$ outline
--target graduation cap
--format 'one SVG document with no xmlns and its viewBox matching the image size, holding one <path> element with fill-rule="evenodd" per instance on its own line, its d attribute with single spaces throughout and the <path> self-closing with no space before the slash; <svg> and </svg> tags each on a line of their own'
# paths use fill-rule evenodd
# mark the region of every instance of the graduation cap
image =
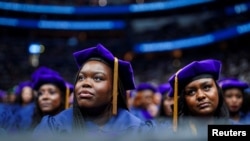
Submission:
<svg viewBox="0 0 250 141">
<path fill-rule="evenodd" d="M 172 89 L 169 83 L 162 83 L 164 84 L 160 84 L 158 87 L 158 91 L 163 95 L 168 94 L 166 95 L 170 96 L 169 93 L 171 90 Z"/>
<path fill-rule="evenodd" d="M 154 93 L 157 92 L 157 88 L 153 85 L 149 83 L 140 83 L 136 88 L 137 93 L 138 91 L 149 90 L 153 91 Z"/>
<path fill-rule="evenodd" d="M 101 44 L 97 44 L 95 47 L 91 47 L 77 52 L 73 53 L 76 63 L 79 69 L 88 59 L 93 58 L 100 58 L 104 60 L 112 66 L 113 68 L 113 112 L 114 116 L 117 112 L 117 96 L 118 82 L 118 78 L 125 90 L 131 90 L 135 88 L 133 71 L 132 68 L 131 64 L 129 62 L 121 60 L 117 58 L 108 50 Z"/>
<path fill-rule="evenodd" d="M 59 76 L 51 74 L 46 74 L 42 75 L 39 75 L 39 76 L 33 84 L 33 88 L 34 90 L 38 90 L 39 89 L 41 85 L 46 84 L 53 84 L 57 86 L 63 91 L 65 92 L 66 90 L 66 86 L 65 82 L 63 78 Z"/>
<path fill-rule="evenodd" d="M 20 82 L 16 88 L 15 91 L 16 94 L 19 95 L 22 93 L 22 89 L 25 87 L 31 87 L 32 89 L 32 82 L 28 80 L 26 81 Z"/>
<path fill-rule="evenodd" d="M 221 70 L 221 63 L 219 60 L 209 59 L 205 59 L 207 60 L 195 61 L 194 61 L 187 65 L 182 68 L 170 77 L 168 81 L 173 89 L 174 98 L 174 102 L 173 121 L 174 128 L 175 132 L 177 130 L 178 106 L 178 95 L 180 95 L 180 94 L 179 90 L 183 90 L 186 85 L 190 82 L 201 78 L 212 78 L 216 81 L 219 77 Z"/>
<path fill-rule="evenodd" d="M 69 100 L 66 99 L 68 99 L 67 95 L 68 91 L 67 93 L 67 88 L 65 80 L 60 76 L 58 75 L 54 75 L 53 73 L 51 74 L 48 73 L 48 74 L 39 75 L 36 79 L 34 83 L 33 84 L 33 89 L 37 91 L 37 89 L 38 91 L 40 87 L 45 84 L 52 84 L 58 87 L 62 92 L 66 94 L 65 97 L 65 102 Z M 69 107 L 65 105 L 65 108 L 67 108 Z"/>
<path fill-rule="evenodd" d="M 244 90 L 248 88 L 249 88 L 249 84 L 246 82 L 240 80 L 236 78 L 226 78 L 221 80 L 218 82 L 219 86 L 223 89 L 221 90 L 225 90 L 231 88 L 238 88 L 242 90 Z"/>
<path fill-rule="evenodd" d="M 43 66 L 42 66 L 38 68 L 32 73 L 31 77 L 31 81 L 33 82 L 37 80 L 35 79 L 41 75 L 48 74 L 58 75 L 60 74 L 56 71 L 50 68 Z"/>
</svg>

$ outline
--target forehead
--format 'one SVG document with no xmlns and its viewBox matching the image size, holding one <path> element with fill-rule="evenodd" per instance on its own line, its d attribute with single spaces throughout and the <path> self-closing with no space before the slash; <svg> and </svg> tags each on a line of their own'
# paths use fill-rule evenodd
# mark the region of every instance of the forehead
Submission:
<svg viewBox="0 0 250 141">
<path fill-rule="evenodd" d="M 99 61 L 95 60 L 91 60 L 86 62 L 85 62 L 82 67 L 81 69 L 81 73 L 83 71 L 92 71 L 90 70 L 95 71 L 102 71 L 103 73 L 107 71 L 111 71 L 111 69 L 106 63 Z"/>
<path fill-rule="evenodd" d="M 214 79 L 212 78 L 199 78 L 201 79 L 194 80 L 190 82 L 186 85 L 186 88 L 198 85 L 200 85 L 208 83 L 215 83 Z"/>
<path fill-rule="evenodd" d="M 243 94 L 241 90 L 238 88 L 229 88 L 225 90 L 224 93 L 224 94 L 235 93 Z"/>
<path fill-rule="evenodd" d="M 154 92 L 152 90 L 144 89 L 146 90 L 139 91 L 138 90 L 137 95 L 147 96 L 151 95 L 149 96 L 154 95 Z"/>
<path fill-rule="evenodd" d="M 39 89 L 39 90 L 52 89 L 60 89 L 54 84 L 50 83 L 46 83 L 46 84 L 41 85 Z"/>
</svg>

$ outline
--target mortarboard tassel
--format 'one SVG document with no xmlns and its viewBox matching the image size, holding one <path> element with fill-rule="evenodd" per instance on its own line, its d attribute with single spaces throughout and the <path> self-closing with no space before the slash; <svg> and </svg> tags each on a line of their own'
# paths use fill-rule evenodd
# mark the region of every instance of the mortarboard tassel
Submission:
<svg viewBox="0 0 250 141">
<path fill-rule="evenodd" d="M 173 117 L 173 129 L 175 133 L 177 131 L 178 121 L 178 76 L 179 72 L 183 69 L 181 69 L 178 71 L 177 72 L 175 76 L 174 89 L 174 102 Z"/>
<path fill-rule="evenodd" d="M 177 131 L 178 121 L 177 122 L 178 118 L 178 100 L 177 102 L 178 98 L 178 85 L 177 87 L 178 83 L 178 79 L 176 74 L 175 78 L 174 89 L 174 107 L 173 111 L 174 109 L 173 113 L 174 111 L 173 116 L 173 130 L 176 132 Z"/>
<path fill-rule="evenodd" d="M 113 94 L 112 92 L 113 96 L 113 104 L 112 111 L 113 115 L 116 115 L 117 113 L 117 96 L 118 82 L 118 60 L 115 56 L 114 59 L 114 69 L 113 84 Z"/>
<path fill-rule="evenodd" d="M 69 101 L 70 89 L 68 85 L 66 83 L 66 90 L 65 103 L 65 109 L 68 109 L 69 107 Z"/>
</svg>

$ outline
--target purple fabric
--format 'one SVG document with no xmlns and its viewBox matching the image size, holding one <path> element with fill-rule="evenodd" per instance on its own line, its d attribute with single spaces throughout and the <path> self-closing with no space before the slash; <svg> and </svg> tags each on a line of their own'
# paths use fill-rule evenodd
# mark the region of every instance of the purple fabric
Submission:
<svg viewBox="0 0 250 141">
<path fill-rule="evenodd" d="M 136 87 L 136 91 L 150 90 L 154 92 L 157 92 L 157 88 L 153 85 L 149 83 L 141 83 Z"/>
<path fill-rule="evenodd" d="M 221 61 L 212 59 L 205 59 L 207 60 L 198 61 L 194 61 L 180 69 L 178 73 L 173 74 L 169 79 L 168 81 L 170 84 L 172 88 L 174 88 L 175 78 L 175 77 L 177 74 L 178 83 L 178 89 L 183 89 L 193 78 L 198 76 L 201 75 L 210 75 L 216 80 L 218 80 L 221 70 Z"/>
<path fill-rule="evenodd" d="M 92 47 L 78 51 L 74 53 L 73 54 L 74 57 L 77 65 L 79 69 L 89 58 L 96 57 L 101 58 L 108 62 L 113 68 L 114 64 L 114 58 L 113 54 L 102 45 L 100 44 L 99 43 L 96 47 Z M 132 67 L 130 63 L 131 62 L 124 61 L 119 59 L 118 62 L 118 67 L 119 79 L 120 79 L 125 90 L 130 90 L 135 88 L 133 71 Z"/>
<path fill-rule="evenodd" d="M 224 90 L 230 88 L 238 88 L 243 90 L 249 87 L 249 84 L 246 82 L 240 80 L 236 78 L 225 78 L 227 79 L 223 79 L 219 81 L 219 86 Z"/>
<path fill-rule="evenodd" d="M 45 74 L 43 75 L 39 75 L 39 78 L 38 76 L 36 80 L 33 84 L 33 88 L 34 90 L 38 90 L 41 85 L 46 84 L 53 84 L 57 86 L 64 92 L 66 92 L 66 84 L 63 78 L 57 75 L 49 74 Z"/>
</svg>

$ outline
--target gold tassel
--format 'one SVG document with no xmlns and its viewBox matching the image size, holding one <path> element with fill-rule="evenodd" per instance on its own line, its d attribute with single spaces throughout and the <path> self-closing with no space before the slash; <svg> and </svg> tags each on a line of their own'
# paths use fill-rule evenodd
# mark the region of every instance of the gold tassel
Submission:
<svg viewBox="0 0 250 141">
<path fill-rule="evenodd" d="M 178 74 L 181 70 L 181 69 L 175 74 L 174 87 L 174 102 L 173 117 L 173 129 L 175 133 L 177 131 L 178 121 Z"/>
<path fill-rule="evenodd" d="M 176 132 L 177 131 L 178 121 L 177 122 L 178 118 L 178 79 L 176 74 L 175 78 L 174 89 L 174 102 L 173 117 L 173 130 Z"/>
<path fill-rule="evenodd" d="M 117 96 L 118 82 L 118 60 L 115 56 L 114 61 L 114 69 L 113 84 L 113 94 L 112 92 L 113 96 L 113 104 L 112 111 L 113 115 L 116 115 L 117 113 Z"/>
<path fill-rule="evenodd" d="M 69 107 L 69 100 L 70 90 L 69 85 L 68 87 L 66 83 L 66 90 L 65 103 L 65 109 L 68 109 Z"/>
</svg>

